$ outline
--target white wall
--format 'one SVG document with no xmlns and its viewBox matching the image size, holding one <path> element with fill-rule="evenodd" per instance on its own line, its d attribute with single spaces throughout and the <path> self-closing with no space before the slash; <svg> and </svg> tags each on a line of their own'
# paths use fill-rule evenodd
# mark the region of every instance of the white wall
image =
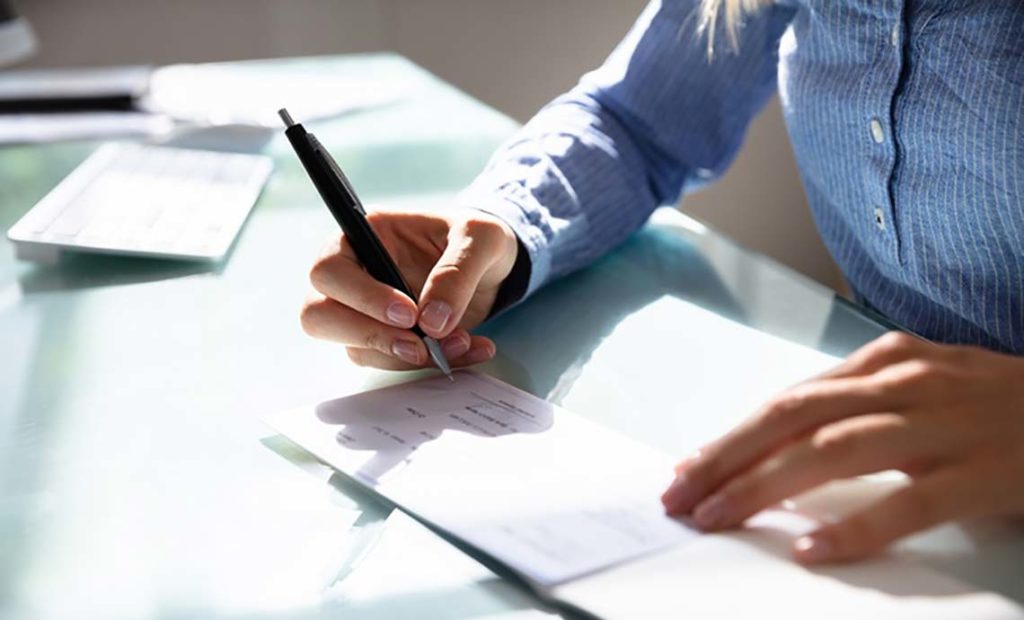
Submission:
<svg viewBox="0 0 1024 620">
<path fill-rule="evenodd" d="M 599 64 L 627 29 L 644 4 L 642 0 L 23 0 L 15 3 L 32 22 L 41 40 L 41 49 L 31 66 L 56 66 L 203 61 L 384 50 L 396 50 L 478 98 L 520 120 L 572 85 L 581 73 Z M 776 102 L 754 122 L 747 144 L 729 174 L 717 185 L 686 200 L 683 209 L 754 249 L 760 250 L 830 286 L 841 286 L 835 267 L 820 243 L 811 223 Z"/>
</svg>

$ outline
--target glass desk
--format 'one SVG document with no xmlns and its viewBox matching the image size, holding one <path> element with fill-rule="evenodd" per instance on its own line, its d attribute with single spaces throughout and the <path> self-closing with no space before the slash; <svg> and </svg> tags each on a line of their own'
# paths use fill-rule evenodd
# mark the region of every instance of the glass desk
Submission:
<svg viewBox="0 0 1024 620">
<path fill-rule="evenodd" d="M 536 600 L 484 569 L 432 534 L 389 515 L 391 509 L 357 490 L 260 422 L 264 414 L 330 398 L 403 377 L 351 366 L 341 347 L 305 337 L 297 323 L 309 267 L 326 238 L 337 230 L 281 134 L 268 145 L 277 168 L 228 260 L 216 266 L 78 255 L 50 267 L 17 262 L 7 240 L 0 240 L 0 615 L 13 618 L 458 618 L 531 616 Z M 837 355 L 845 354 L 886 329 L 814 282 L 742 249 L 673 210 L 661 210 L 641 232 L 593 267 L 555 284 L 483 328 L 497 340 L 500 355 L 483 370 L 674 454 L 681 454 L 718 430 L 730 394 L 742 394 L 742 384 L 724 373 L 694 382 L 687 375 L 686 325 L 657 329 L 657 338 L 623 340 L 616 327 L 670 301 L 688 301 L 746 324 Z M 419 207 L 442 206 L 481 169 L 492 150 L 515 130 L 517 124 L 395 55 L 276 60 L 257 64 L 271 71 L 311 68 L 404 87 L 408 97 L 392 105 L 309 125 L 333 152 L 369 204 Z M 95 147 L 95 142 L 0 148 L 0 226 L 5 230 Z M 1019 577 L 1022 547 L 1003 544 L 983 562 L 945 561 L 954 573 L 1024 600 Z M 965 536 L 972 545 L 1005 538 L 1004 525 L 980 525 Z"/>
</svg>

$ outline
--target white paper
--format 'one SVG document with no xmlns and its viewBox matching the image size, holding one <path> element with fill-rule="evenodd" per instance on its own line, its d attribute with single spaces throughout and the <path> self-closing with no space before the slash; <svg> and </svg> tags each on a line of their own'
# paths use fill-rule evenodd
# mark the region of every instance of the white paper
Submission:
<svg viewBox="0 0 1024 620">
<path fill-rule="evenodd" d="M 495 379 L 469 371 L 459 371 L 454 386 L 442 376 L 372 391 L 271 417 L 272 426 L 341 471 L 356 478 L 408 510 L 495 557 L 540 586 L 547 587 L 692 539 L 696 532 L 679 521 L 666 517 L 658 498 L 672 478 L 672 459 Z"/>
<path fill-rule="evenodd" d="M 1005 597 L 960 581 L 897 554 L 850 564 L 806 568 L 789 559 L 792 540 L 816 527 L 816 522 L 797 513 L 774 510 L 757 515 L 743 531 L 704 536 L 689 544 L 559 586 L 552 593 L 553 598 L 581 607 L 594 615 L 608 620 L 640 618 L 654 620 L 684 618 L 785 618 L 789 620 L 859 620 L 874 618 L 890 620 L 1024 619 L 1024 608 Z"/>
<path fill-rule="evenodd" d="M 838 358 L 723 317 L 688 301 L 664 295 L 618 321 L 611 335 L 603 339 L 572 381 L 560 404 L 573 411 L 586 412 L 608 426 L 626 429 L 631 436 L 681 458 L 721 436 L 755 413 L 769 399 L 789 387 L 832 368 L 842 361 Z M 638 422 L 634 412 L 643 412 Z"/>
<path fill-rule="evenodd" d="M 19 114 L 0 115 L 0 144 L 36 143 L 58 141 L 82 140 L 100 137 L 147 136 L 159 136 L 169 133 L 173 128 L 173 122 L 164 115 L 133 112 L 78 112 L 72 113 Z"/>
<path fill-rule="evenodd" d="M 148 92 L 140 103 L 141 109 L 167 115 L 177 119 L 206 125 L 239 124 L 279 129 L 281 122 L 276 110 L 286 106 L 296 120 L 305 123 L 393 103 L 407 95 L 402 88 L 378 79 L 359 79 L 327 75 L 319 68 L 314 69 L 285 66 L 277 69 L 243 63 L 210 63 L 198 65 L 172 65 L 155 70 L 151 78 Z"/>
</svg>

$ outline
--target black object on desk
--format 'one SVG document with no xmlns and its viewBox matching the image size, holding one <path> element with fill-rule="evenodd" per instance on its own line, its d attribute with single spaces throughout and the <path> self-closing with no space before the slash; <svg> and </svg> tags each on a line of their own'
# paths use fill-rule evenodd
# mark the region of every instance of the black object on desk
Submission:
<svg viewBox="0 0 1024 620">
<path fill-rule="evenodd" d="M 361 264 L 374 279 L 400 290 L 416 302 L 417 298 L 367 220 L 364 207 L 344 174 L 333 158 L 313 134 L 307 132 L 301 124 L 295 123 L 285 108 L 278 111 L 287 128 L 285 133 L 325 204 L 344 232 Z M 450 380 L 454 381 L 450 366 L 438 342 L 424 333 L 417 325 L 411 329 L 425 344 L 431 357 L 437 366 Z"/>
<path fill-rule="evenodd" d="M 136 110 L 138 101 L 147 91 L 152 68 L 148 66 L 21 70 L 4 72 L 0 78 L 0 113 L 9 114 L 84 112 L 123 112 Z"/>
</svg>

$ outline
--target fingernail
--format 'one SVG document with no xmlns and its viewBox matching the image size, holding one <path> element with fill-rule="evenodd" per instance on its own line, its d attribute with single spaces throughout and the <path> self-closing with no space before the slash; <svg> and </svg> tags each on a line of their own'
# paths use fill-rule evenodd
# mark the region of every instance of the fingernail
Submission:
<svg viewBox="0 0 1024 620">
<path fill-rule="evenodd" d="M 416 319 L 415 310 L 411 308 L 406 304 L 399 302 L 393 302 L 388 307 L 386 311 L 386 317 L 391 324 L 398 327 L 407 328 L 412 327 L 415 323 Z"/>
<path fill-rule="evenodd" d="M 832 555 L 834 550 L 833 545 L 829 539 L 812 535 L 808 535 L 799 538 L 794 544 L 794 550 L 798 560 L 802 562 L 814 563 L 829 559 Z"/>
<path fill-rule="evenodd" d="M 691 501 L 692 491 L 685 475 L 681 473 L 672 483 L 662 496 L 661 501 L 669 514 L 675 514 L 683 512 Z"/>
<path fill-rule="evenodd" d="M 490 346 L 486 345 L 480 345 L 468 351 L 465 357 L 466 361 L 471 364 L 480 363 L 487 361 L 493 357 L 494 353 Z"/>
<path fill-rule="evenodd" d="M 422 326 L 436 333 L 443 331 L 451 315 L 452 309 L 446 302 L 440 301 L 431 301 L 425 307 L 421 313 L 419 319 Z"/>
<path fill-rule="evenodd" d="M 395 340 L 392 345 L 392 351 L 394 355 L 407 362 L 413 364 L 420 364 L 419 347 L 414 343 L 402 340 Z"/>
<path fill-rule="evenodd" d="M 694 522 L 700 529 L 707 530 L 717 527 L 723 522 L 725 515 L 725 503 L 724 498 L 720 495 L 715 495 L 701 503 L 696 509 L 694 513 Z"/>
<path fill-rule="evenodd" d="M 450 359 L 460 357 L 468 351 L 470 344 L 469 338 L 462 333 L 448 337 L 442 341 L 442 348 L 447 358 Z"/>
</svg>

